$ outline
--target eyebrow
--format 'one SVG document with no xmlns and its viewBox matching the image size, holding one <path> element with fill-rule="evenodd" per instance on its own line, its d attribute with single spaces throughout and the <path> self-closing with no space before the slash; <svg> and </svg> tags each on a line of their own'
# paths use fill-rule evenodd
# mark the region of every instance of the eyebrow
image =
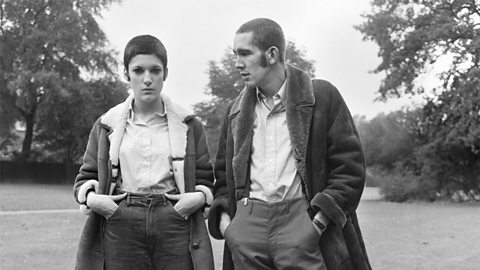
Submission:
<svg viewBox="0 0 480 270">
<path fill-rule="evenodd" d="M 244 54 L 249 53 L 252 51 L 248 49 L 243 49 L 239 48 L 241 49 L 235 50 L 237 51 L 233 50 L 234 53 L 239 53 Z"/>
<path fill-rule="evenodd" d="M 146 67 L 142 65 L 135 65 L 131 67 L 133 68 L 145 68 L 149 69 L 154 68 L 162 68 L 163 70 L 163 66 L 162 65 L 154 64 L 155 65 L 148 66 Z"/>
</svg>

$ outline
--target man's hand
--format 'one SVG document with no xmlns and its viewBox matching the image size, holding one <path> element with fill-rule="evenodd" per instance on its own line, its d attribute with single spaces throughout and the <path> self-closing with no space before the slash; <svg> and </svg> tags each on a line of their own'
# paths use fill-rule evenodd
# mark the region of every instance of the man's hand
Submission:
<svg viewBox="0 0 480 270">
<path fill-rule="evenodd" d="M 319 235 L 320 237 L 323 233 L 323 232 L 321 228 L 317 226 L 317 223 L 316 225 L 313 221 L 312 223 L 315 229 Z"/>
<path fill-rule="evenodd" d="M 109 195 L 97 194 L 93 192 L 90 192 L 87 197 L 87 206 L 94 212 L 103 216 L 107 219 L 110 218 L 113 213 L 117 210 L 118 206 L 115 202 L 116 201 L 124 199 L 127 193 L 119 195 Z"/>
<path fill-rule="evenodd" d="M 313 220 L 312 222 L 314 226 L 314 227 L 320 236 L 322 235 L 330 221 L 328 217 L 321 211 L 318 211 L 315 215 Z M 322 225 L 323 229 L 322 231 L 322 228 L 318 226 L 321 225 Z M 317 223 L 321 223 L 319 225 L 315 224 Z"/>
<path fill-rule="evenodd" d="M 225 212 L 222 212 L 221 216 L 220 221 L 219 227 L 221 235 L 224 237 L 224 234 L 226 229 L 230 224 L 231 223 L 231 219 L 229 215 Z"/>
<path fill-rule="evenodd" d="M 176 194 L 164 194 L 168 199 L 173 200 L 177 202 L 173 207 L 176 212 L 180 215 L 186 219 L 192 214 L 205 205 L 206 200 L 205 195 L 201 192 L 186 192 L 188 193 Z"/>
</svg>

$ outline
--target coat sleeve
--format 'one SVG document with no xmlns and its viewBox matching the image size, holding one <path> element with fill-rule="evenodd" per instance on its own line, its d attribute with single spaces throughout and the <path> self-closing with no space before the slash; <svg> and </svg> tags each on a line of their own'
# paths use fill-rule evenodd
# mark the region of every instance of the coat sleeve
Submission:
<svg viewBox="0 0 480 270">
<path fill-rule="evenodd" d="M 321 211 L 335 223 L 339 228 L 343 228 L 349 216 L 356 210 L 364 187 L 365 179 L 365 160 L 360 138 L 350 113 L 343 99 L 338 91 L 334 86 L 327 82 L 323 81 L 326 85 L 320 87 L 328 89 L 327 93 L 329 102 L 327 113 L 327 135 L 326 168 L 326 184 L 325 189 L 314 196 L 311 202 L 312 208 L 316 211 Z"/>
<path fill-rule="evenodd" d="M 193 121 L 192 126 L 194 130 L 195 144 L 196 160 L 195 167 L 195 180 L 196 190 L 204 193 L 206 197 L 207 205 L 211 205 L 213 198 L 213 193 L 212 193 L 214 177 L 213 174 L 213 168 L 209 152 L 204 128 L 200 121 L 194 117 Z"/>
<path fill-rule="evenodd" d="M 97 162 L 98 144 L 99 129 L 98 120 L 97 120 L 90 132 L 87 145 L 86 150 L 83 157 L 83 163 L 80 168 L 75 180 L 73 189 L 74 193 L 75 200 L 79 203 L 78 198 L 78 193 L 80 188 L 83 184 L 89 180 L 94 180 L 98 181 L 98 166 Z"/>
<path fill-rule="evenodd" d="M 233 102 L 227 108 L 221 129 L 219 139 L 214 169 L 215 176 L 214 193 L 214 199 L 209 212 L 208 223 L 209 230 L 212 236 L 217 239 L 224 239 L 220 232 L 219 226 L 221 215 L 224 212 L 229 213 L 227 183 L 227 164 L 229 159 L 227 157 L 229 151 L 227 151 L 227 146 L 233 147 L 232 143 L 228 144 L 227 141 L 232 140 L 231 136 L 231 132 L 229 132 L 229 121 L 228 117 Z"/>
</svg>

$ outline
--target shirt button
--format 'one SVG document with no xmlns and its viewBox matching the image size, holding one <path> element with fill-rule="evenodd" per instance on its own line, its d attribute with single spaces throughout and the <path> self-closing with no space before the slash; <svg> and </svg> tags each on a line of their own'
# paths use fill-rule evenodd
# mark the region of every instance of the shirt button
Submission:
<svg viewBox="0 0 480 270">
<path fill-rule="evenodd" d="M 192 248 L 195 249 L 199 249 L 200 245 L 198 242 L 194 242 L 193 244 L 192 242 Z"/>
</svg>

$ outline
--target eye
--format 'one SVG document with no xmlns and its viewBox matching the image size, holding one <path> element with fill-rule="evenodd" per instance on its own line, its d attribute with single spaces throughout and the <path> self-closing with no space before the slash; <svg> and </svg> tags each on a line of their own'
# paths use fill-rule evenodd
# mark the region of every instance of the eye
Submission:
<svg viewBox="0 0 480 270">
<path fill-rule="evenodd" d="M 251 51 L 247 50 L 239 50 L 237 53 L 238 55 L 243 57 L 246 56 L 250 55 L 251 53 Z"/>
<path fill-rule="evenodd" d="M 134 72 L 136 74 L 142 74 L 144 71 L 144 69 L 140 68 L 136 67 L 138 68 L 135 68 L 131 71 Z"/>
<path fill-rule="evenodd" d="M 163 71 L 164 70 L 160 67 L 156 67 L 152 68 L 150 72 L 154 74 L 161 74 Z"/>
</svg>

